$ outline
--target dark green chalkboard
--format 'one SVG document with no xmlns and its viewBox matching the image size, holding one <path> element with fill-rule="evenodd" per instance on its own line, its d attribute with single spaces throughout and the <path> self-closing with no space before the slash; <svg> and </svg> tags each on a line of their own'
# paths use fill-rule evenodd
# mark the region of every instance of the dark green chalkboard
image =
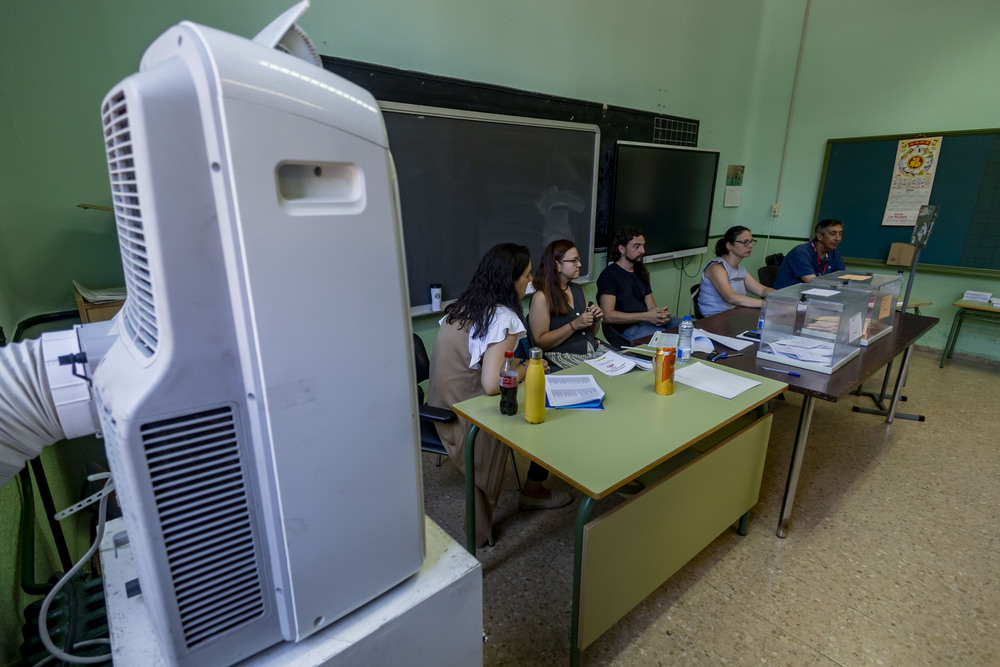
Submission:
<svg viewBox="0 0 1000 667">
<path fill-rule="evenodd" d="M 889 192 L 898 140 L 922 136 L 943 136 L 930 203 L 941 208 L 927 247 L 921 253 L 919 262 L 926 264 L 1000 270 L 1000 129 L 964 132 L 932 132 L 917 134 L 829 140 L 814 223 L 825 218 L 835 218 L 845 222 L 845 234 L 839 250 L 844 257 L 885 260 L 892 242 L 909 242 L 913 227 L 885 227 L 881 224 Z"/>
</svg>

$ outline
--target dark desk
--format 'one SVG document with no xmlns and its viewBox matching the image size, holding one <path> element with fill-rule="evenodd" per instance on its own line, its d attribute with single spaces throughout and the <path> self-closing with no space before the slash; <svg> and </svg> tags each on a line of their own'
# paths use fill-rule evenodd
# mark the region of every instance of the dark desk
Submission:
<svg viewBox="0 0 1000 667">
<path fill-rule="evenodd" d="M 937 323 L 939 319 L 906 313 L 897 313 L 892 332 L 866 347 L 861 347 L 861 354 L 830 375 L 784 365 L 779 362 L 756 359 L 757 345 L 753 344 L 742 351 L 744 356 L 727 359 L 717 363 L 786 382 L 790 391 L 804 395 L 777 531 L 779 537 L 785 537 L 792 508 L 811 420 L 815 399 L 834 402 L 854 389 L 901 353 L 905 355 L 896 380 L 892 403 L 886 419 L 888 423 L 892 422 L 914 342 Z M 746 330 L 756 328 L 759 310 L 747 308 L 736 308 L 726 312 L 696 321 L 696 327 L 709 332 L 733 337 Z M 785 368 L 801 375 L 797 377 L 763 370 L 763 366 Z"/>
</svg>

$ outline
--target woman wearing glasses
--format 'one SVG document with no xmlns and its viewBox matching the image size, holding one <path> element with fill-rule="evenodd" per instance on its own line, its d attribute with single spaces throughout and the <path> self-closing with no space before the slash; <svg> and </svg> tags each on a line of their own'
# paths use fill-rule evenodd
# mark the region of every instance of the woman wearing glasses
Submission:
<svg viewBox="0 0 1000 667">
<path fill-rule="evenodd" d="M 571 281 L 579 276 L 581 265 L 580 253 L 572 241 L 563 239 L 550 243 L 543 253 L 538 267 L 533 276 L 533 284 L 536 290 L 530 301 L 528 322 L 534 344 L 543 350 L 549 363 L 560 368 L 567 368 L 604 354 L 608 349 L 595 337 L 603 314 L 599 307 L 588 303 L 581 287 Z"/>
<path fill-rule="evenodd" d="M 724 236 L 717 241 L 715 251 L 717 257 L 706 265 L 702 272 L 698 304 L 703 316 L 707 317 L 727 310 L 737 306 L 760 308 L 763 297 L 774 289 L 762 285 L 747 273 L 746 269 L 740 266 L 741 261 L 750 256 L 755 242 L 749 229 L 742 226 L 734 226 L 727 230 Z M 760 298 L 753 298 L 747 294 L 752 294 Z"/>
</svg>

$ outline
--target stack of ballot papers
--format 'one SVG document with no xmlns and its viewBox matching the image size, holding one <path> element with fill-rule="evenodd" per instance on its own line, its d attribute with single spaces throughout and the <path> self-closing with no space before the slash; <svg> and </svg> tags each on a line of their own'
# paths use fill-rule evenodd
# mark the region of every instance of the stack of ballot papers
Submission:
<svg viewBox="0 0 1000 667">
<path fill-rule="evenodd" d="M 600 387 L 592 375 L 548 375 L 546 379 L 545 386 L 546 408 L 602 410 L 605 393 Z"/>
<path fill-rule="evenodd" d="M 773 354 L 825 365 L 831 365 L 834 348 L 834 342 L 830 341 L 798 336 L 791 336 L 770 343 L 770 349 Z"/>
<path fill-rule="evenodd" d="M 990 302 L 992 297 L 992 293 L 972 290 L 967 290 L 963 296 L 963 300 L 970 300 L 975 301 Z"/>
</svg>

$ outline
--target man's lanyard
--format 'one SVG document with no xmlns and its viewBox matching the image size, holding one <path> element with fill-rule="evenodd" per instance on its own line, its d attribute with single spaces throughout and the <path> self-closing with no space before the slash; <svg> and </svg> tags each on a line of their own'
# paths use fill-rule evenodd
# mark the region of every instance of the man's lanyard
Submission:
<svg viewBox="0 0 1000 667">
<path fill-rule="evenodd" d="M 814 242 L 810 242 L 814 251 L 815 257 L 815 263 L 817 270 L 816 276 L 824 275 L 828 266 L 829 262 L 829 256 L 830 252 L 828 251 L 824 260 L 822 267 L 820 267 L 820 259 Z"/>
</svg>

